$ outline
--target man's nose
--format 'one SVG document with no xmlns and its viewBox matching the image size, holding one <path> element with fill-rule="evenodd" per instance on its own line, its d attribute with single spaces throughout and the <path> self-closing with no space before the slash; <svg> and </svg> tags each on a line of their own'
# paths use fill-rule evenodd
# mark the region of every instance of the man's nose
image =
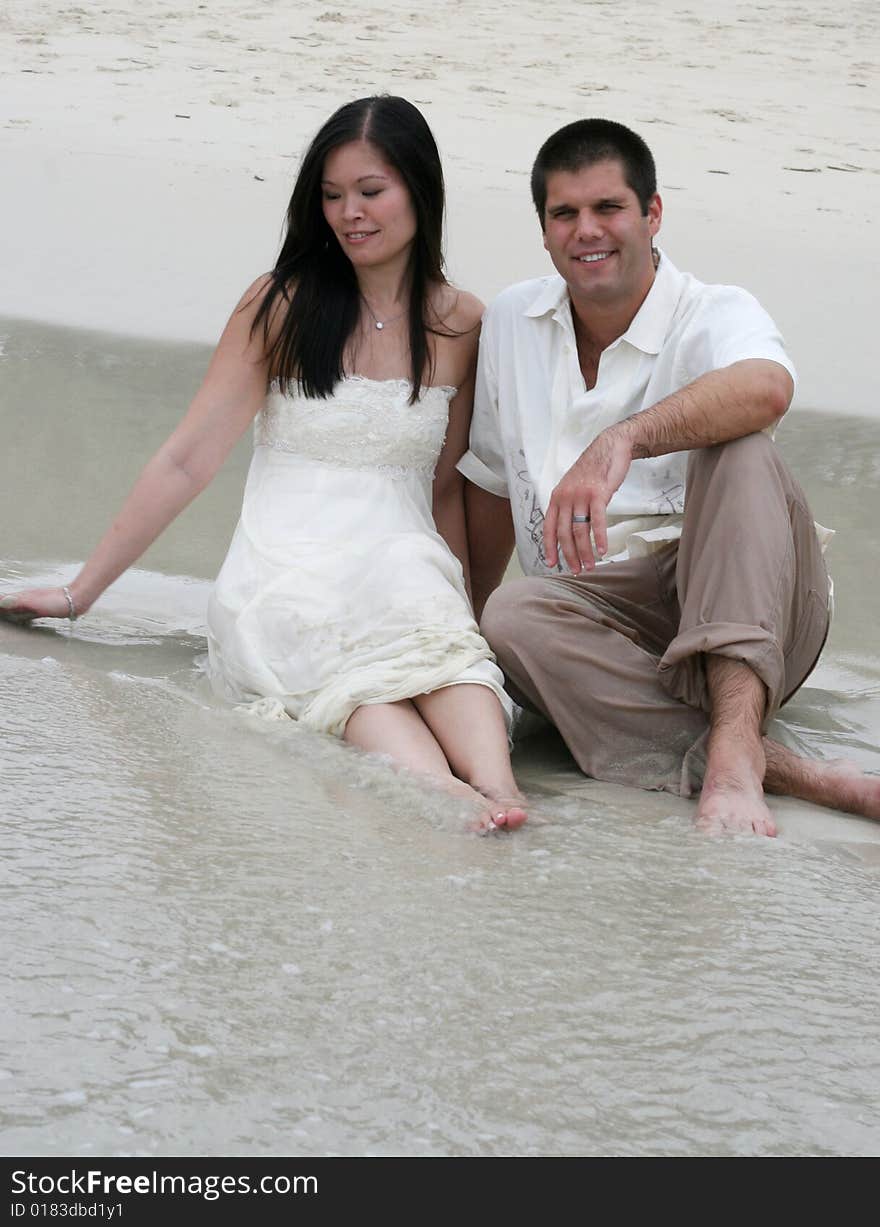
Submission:
<svg viewBox="0 0 880 1227">
<path fill-rule="evenodd" d="M 580 239 L 589 239 L 594 238 L 602 233 L 601 222 L 600 218 L 591 210 L 587 209 L 583 209 L 579 211 L 577 221 L 577 237 Z"/>
</svg>

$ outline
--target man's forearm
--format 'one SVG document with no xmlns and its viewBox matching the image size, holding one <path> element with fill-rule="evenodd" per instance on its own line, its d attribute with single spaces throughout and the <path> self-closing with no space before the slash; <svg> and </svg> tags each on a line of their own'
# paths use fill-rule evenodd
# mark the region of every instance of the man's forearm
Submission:
<svg viewBox="0 0 880 1227">
<path fill-rule="evenodd" d="M 787 411 L 793 391 L 792 380 L 785 368 L 770 360 L 750 359 L 707 374 L 650 407 L 609 428 L 613 432 L 625 438 L 630 445 L 632 458 L 638 459 L 711 446 L 761 431 L 774 424 Z"/>
</svg>

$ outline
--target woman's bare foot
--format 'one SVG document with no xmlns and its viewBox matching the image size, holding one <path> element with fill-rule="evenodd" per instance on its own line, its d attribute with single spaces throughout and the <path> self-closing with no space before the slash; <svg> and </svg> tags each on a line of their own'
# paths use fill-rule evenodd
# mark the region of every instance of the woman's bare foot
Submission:
<svg viewBox="0 0 880 1227">
<path fill-rule="evenodd" d="M 487 798 L 491 802 L 489 830 L 500 829 L 511 831 L 518 829 L 527 821 L 528 815 L 524 807 L 525 801 L 521 794 L 517 793 L 513 796 L 502 796 L 494 790 L 486 788 L 480 788 L 484 803 Z"/>
<path fill-rule="evenodd" d="M 441 790 L 470 804 L 474 811 L 474 817 L 468 824 L 469 829 L 480 834 L 486 834 L 499 830 L 514 830 L 526 821 L 527 816 L 520 804 L 522 799 L 506 800 L 492 796 L 456 778 L 431 776 L 427 778 Z"/>
<path fill-rule="evenodd" d="M 472 828 L 484 832 L 516 829 L 527 820 L 521 797 L 511 771 L 503 712 L 495 694 L 483 686 L 462 684 L 394 703 L 366 704 L 354 710 L 345 727 L 345 740 L 367 752 L 389 755 L 395 767 L 406 769 L 442 791 L 471 805 L 475 815 Z M 437 726 L 443 738 L 442 746 L 429 721 Z M 480 780 L 477 786 L 466 781 Z"/>
</svg>

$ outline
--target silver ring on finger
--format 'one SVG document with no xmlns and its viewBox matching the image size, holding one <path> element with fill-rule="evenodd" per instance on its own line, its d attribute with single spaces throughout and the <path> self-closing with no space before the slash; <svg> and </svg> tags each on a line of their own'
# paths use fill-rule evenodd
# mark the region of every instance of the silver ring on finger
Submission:
<svg viewBox="0 0 880 1227">
<path fill-rule="evenodd" d="M 572 515 L 572 523 L 581 524 L 588 524 L 591 522 L 591 518 L 589 514 L 584 515 Z"/>
</svg>

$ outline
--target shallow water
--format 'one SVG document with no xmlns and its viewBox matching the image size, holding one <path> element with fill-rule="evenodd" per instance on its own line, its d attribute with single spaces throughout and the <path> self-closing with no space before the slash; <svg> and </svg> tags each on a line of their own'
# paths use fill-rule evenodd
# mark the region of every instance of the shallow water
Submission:
<svg viewBox="0 0 880 1227">
<path fill-rule="evenodd" d="M 7 952 L 0 1057 L 0 1146 L 5 1154 L 872 1154 L 880 1147 L 877 945 L 880 843 L 873 824 L 777 800 L 778 840 L 701 838 L 691 829 L 689 802 L 583 780 L 552 740 L 524 742 L 516 761 L 539 818 L 513 838 L 476 839 L 442 800 L 335 742 L 225 708 L 211 697 L 200 670 L 204 600 L 236 519 L 249 446 L 244 442 L 214 486 L 80 624 L 19 629 L 0 624 L 0 753 L 5 881 L 0 916 Z M 0 328 L 0 589 L 72 575 L 152 447 L 164 437 L 197 384 L 208 352 L 7 321 Z M 875 533 L 880 422 L 801 412 L 784 424 L 779 440 L 811 497 L 817 518 L 839 530 L 830 555 L 839 608 L 823 663 L 786 715 L 787 735 L 822 757 L 845 754 L 880 769 L 880 661 L 876 641 L 880 550 Z"/>
</svg>

